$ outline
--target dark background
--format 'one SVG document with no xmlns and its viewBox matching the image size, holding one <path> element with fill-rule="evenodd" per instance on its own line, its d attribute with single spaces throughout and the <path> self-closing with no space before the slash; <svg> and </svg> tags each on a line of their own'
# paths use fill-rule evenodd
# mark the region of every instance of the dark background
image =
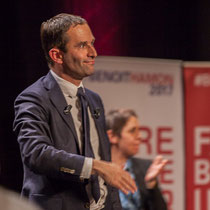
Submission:
<svg viewBox="0 0 210 210">
<path fill-rule="evenodd" d="M 87 19 L 96 38 L 96 42 L 95 46 L 99 55 L 128 56 L 153 58 L 176 59 L 187 61 L 210 61 L 210 0 L 176 0 L 172 1 L 164 0 L 80 0 L 36 0 L 32 1 L 20 0 L 17 1 L 6 1 L 1 8 L 1 78 L 1 98 L 0 107 L 1 113 L 0 138 L 0 184 L 16 191 L 20 191 L 22 183 L 22 166 L 16 137 L 12 130 L 12 125 L 14 117 L 13 104 L 16 97 L 21 91 L 36 80 L 41 76 L 47 73 L 48 68 L 43 55 L 40 42 L 39 32 L 41 23 L 51 17 L 62 12 L 72 13 L 83 17 Z"/>
</svg>

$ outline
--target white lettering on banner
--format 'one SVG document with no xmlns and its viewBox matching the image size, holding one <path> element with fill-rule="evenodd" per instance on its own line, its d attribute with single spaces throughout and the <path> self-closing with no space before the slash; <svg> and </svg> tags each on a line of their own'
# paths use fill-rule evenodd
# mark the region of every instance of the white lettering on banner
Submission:
<svg viewBox="0 0 210 210">
<path fill-rule="evenodd" d="M 194 78 L 194 85 L 197 86 L 201 86 L 206 87 L 210 86 L 210 74 L 206 73 L 201 73 L 203 74 L 197 74 Z"/>
<path fill-rule="evenodd" d="M 200 194 L 200 189 L 196 189 L 194 192 L 194 204 L 195 210 L 200 210 L 201 205 L 200 202 L 201 198 L 200 200 L 201 195 L 200 197 L 201 192 Z"/>
<path fill-rule="evenodd" d="M 199 126 L 195 127 L 194 133 L 195 137 L 195 147 L 194 147 L 195 149 L 194 154 L 197 156 L 201 155 L 202 151 L 202 145 L 207 144 L 209 144 L 210 146 L 210 126 Z"/>
<path fill-rule="evenodd" d="M 210 196 L 210 188 L 207 192 L 207 202 L 208 202 L 207 206 L 208 208 L 206 209 L 210 210 L 210 198 L 209 200 Z"/>
<path fill-rule="evenodd" d="M 209 155 L 210 155 L 209 151 L 210 141 L 210 126 L 196 126 L 194 129 L 194 183 L 195 187 L 194 194 L 194 202 L 195 210 L 202 210 L 200 209 L 210 210 L 210 188 L 209 190 L 210 182 L 210 160 Z"/>
<path fill-rule="evenodd" d="M 198 188 L 194 190 L 194 210 L 201 210 L 205 208 L 206 210 L 210 210 L 210 189 L 209 189 L 206 191 L 202 191 L 202 190 Z M 203 202 L 206 201 L 206 203 Z M 206 209 L 205 207 L 206 205 Z"/>
<path fill-rule="evenodd" d="M 198 185 L 205 185 L 209 183 L 210 183 L 210 161 L 206 159 L 196 159 L 194 163 L 195 163 L 195 168 L 194 166 L 195 172 L 194 170 L 195 180 L 195 184 Z"/>
</svg>

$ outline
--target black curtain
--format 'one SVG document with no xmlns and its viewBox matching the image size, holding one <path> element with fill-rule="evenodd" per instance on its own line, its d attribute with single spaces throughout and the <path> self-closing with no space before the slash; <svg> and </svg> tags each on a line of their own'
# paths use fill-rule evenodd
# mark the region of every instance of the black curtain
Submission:
<svg viewBox="0 0 210 210">
<path fill-rule="evenodd" d="M 109 55 L 175 59 L 179 59 L 187 61 L 209 61 L 210 57 L 210 1 L 206 0 L 178 0 L 174 1 L 158 0 L 130 0 L 132 1 L 93 0 L 89 1 L 90 5 L 86 1 L 78 0 L 41 0 L 31 1 L 22 0 L 18 1 L 6 1 L 2 7 L 1 20 L 1 63 L 3 64 L 1 70 L 1 103 L 0 107 L 1 113 L 0 140 L 0 184 L 13 190 L 20 191 L 22 183 L 22 167 L 19 150 L 15 135 L 12 130 L 12 125 L 14 117 L 13 104 L 16 97 L 23 89 L 43 75 L 47 73 L 48 68 L 43 55 L 40 42 L 39 32 L 41 23 L 47 19 L 61 12 L 68 12 L 87 17 L 89 23 L 97 37 L 96 45 L 98 49 L 99 55 Z M 106 44 L 106 52 L 103 42 L 103 35 L 112 23 L 112 19 L 107 22 L 109 15 L 109 11 L 114 17 L 118 18 L 116 24 L 120 24 L 120 28 Z M 94 3 L 97 3 L 98 13 L 100 15 L 96 17 L 87 15 L 94 7 Z M 106 7 L 98 5 L 100 3 L 106 5 Z M 103 27 L 106 20 L 106 28 Z M 121 36 L 118 41 L 119 34 Z M 116 15 L 113 14 L 116 10 Z"/>
</svg>

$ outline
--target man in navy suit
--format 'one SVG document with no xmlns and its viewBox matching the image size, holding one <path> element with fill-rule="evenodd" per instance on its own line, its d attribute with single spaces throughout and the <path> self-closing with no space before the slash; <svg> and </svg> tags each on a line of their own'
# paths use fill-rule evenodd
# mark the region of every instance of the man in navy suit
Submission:
<svg viewBox="0 0 210 210">
<path fill-rule="evenodd" d="M 50 70 L 48 74 L 37 81 L 21 93 L 15 101 L 15 110 L 14 131 L 17 133 L 24 170 L 24 176 L 22 194 L 29 199 L 34 201 L 47 210 L 67 210 L 71 209 L 75 210 L 90 209 L 94 210 L 99 209 L 121 209 L 118 195 L 116 187 L 125 193 L 136 191 L 136 186 L 134 181 L 129 174 L 116 164 L 110 162 L 110 147 L 105 127 L 104 108 L 99 95 L 85 88 L 82 83 L 82 79 L 93 74 L 95 59 L 97 55 L 94 45 L 94 37 L 87 23 L 83 18 L 76 16 L 62 13 L 42 23 L 41 28 L 41 37 L 42 45 Z M 83 93 L 88 104 L 88 109 L 90 141 L 91 149 L 94 156 L 86 156 L 83 152 L 83 125 L 82 111 L 80 107 L 81 102 L 77 94 L 78 88 L 82 89 Z M 92 189 L 98 189 L 97 194 L 100 198 L 96 199 Z M 97 188 L 92 185 L 93 181 L 92 177 L 96 177 L 93 182 L 98 183 Z"/>
<path fill-rule="evenodd" d="M 120 190 L 119 192 L 120 198 L 123 210 L 166 210 L 167 206 L 165 201 L 158 186 L 157 177 L 167 162 L 168 161 L 161 156 L 157 156 L 153 161 L 153 162 L 147 159 L 137 158 L 132 157 L 137 154 L 139 150 L 139 146 L 141 141 L 139 129 L 140 125 L 136 114 L 133 110 L 129 109 L 113 109 L 108 112 L 106 116 L 107 130 L 108 135 L 111 143 L 111 147 L 112 161 L 120 166 L 124 166 L 125 170 L 129 172 L 135 180 L 138 187 L 138 190 L 133 194 L 130 193 L 126 194 Z"/>
</svg>

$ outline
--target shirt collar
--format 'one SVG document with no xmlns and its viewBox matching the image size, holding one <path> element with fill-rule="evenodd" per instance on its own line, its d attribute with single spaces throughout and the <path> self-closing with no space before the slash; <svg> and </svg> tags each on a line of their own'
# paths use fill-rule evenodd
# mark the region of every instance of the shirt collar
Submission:
<svg viewBox="0 0 210 210">
<path fill-rule="evenodd" d="M 51 70 L 50 71 L 51 73 L 54 78 L 60 87 L 64 95 L 70 96 L 70 97 L 74 98 L 76 97 L 78 88 L 80 87 L 84 88 L 82 81 L 79 86 L 77 86 L 70 82 L 66 80 L 65 80 L 57 75 L 56 73 Z"/>
<path fill-rule="evenodd" d="M 132 162 L 131 159 L 128 159 L 125 164 L 124 169 L 125 170 L 131 170 L 132 166 Z"/>
</svg>

